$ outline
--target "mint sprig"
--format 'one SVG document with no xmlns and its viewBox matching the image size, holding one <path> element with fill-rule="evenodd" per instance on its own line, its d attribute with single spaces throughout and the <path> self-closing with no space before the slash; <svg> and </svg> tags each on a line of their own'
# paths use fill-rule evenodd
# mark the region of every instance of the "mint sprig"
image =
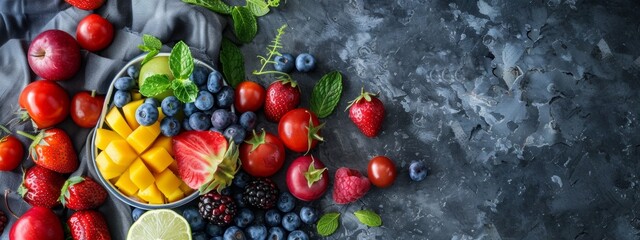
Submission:
<svg viewBox="0 0 640 240">
<path fill-rule="evenodd" d="M 370 227 L 378 227 L 382 225 L 382 222 L 380 216 L 376 213 L 370 210 L 359 210 L 354 212 L 354 214 L 359 221 L 364 224 Z"/>
<path fill-rule="evenodd" d="M 165 91 L 170 87 L 171 83 L 167 75 L 163 74 L 156 74 L 146 78 L 139 91 L 141 94 L 148 97 L 155 96 Z"/>
<path fill-rule="evenodd" d="M 336 212 L 325 213 L 318 221 L 317 224 L 316 229 L 318 233 L 319 234 L 324 237 L 328 236 L 334 233 L 337 229 L 339 225 L 339 219 L 340 213 Z"/>
<path fill-rule="evenodd" d="M 143 51 L 148 53 L 147 54 L 141 63 L 141 66 L 145 64 L 159 53 L 161 49 L 162 45 L 161 41 L 157 38 L 154 36 L 146 34 L 144 34 L 143 37 L 143 44 L 139 45 L 138 48 Z"/>
<path fill-rule="evenodd" d="M 263 0 L 246 0 L 246 6 L 254 15 L 254 16 L 258 17 L 266 15 L 269 11 L 269 7 L 268 3 Z"/>
<path fill-rule="evenodd" d="M 240 42 L 247 43 L 251 42 L 257 33 L 257 22 L 256 18 L 253 13 L 250 9 L 244 6 L 234 6 L 231 12 L 233 23 L 234 31 L 237 38 Z"/>
<path fill-rule="evenodd" d="M 316 84 L 313 89 L 310 102 L 310 110 L 316 114 L 320 118 L 324 118 L 328 116 L 333 112 L 339 101 L 342 93 L 342 74 L 338 71 L 332 71 L 321 78 Z"/>
</svg>

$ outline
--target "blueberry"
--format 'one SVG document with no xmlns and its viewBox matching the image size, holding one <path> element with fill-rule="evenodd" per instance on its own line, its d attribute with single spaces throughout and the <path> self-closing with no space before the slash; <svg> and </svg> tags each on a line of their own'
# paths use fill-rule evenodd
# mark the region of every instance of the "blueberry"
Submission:
<svg viewBox="0 0 640 240">
<path fill-rule="evenodd" d="M 215 236 L 210 239 L 211 240 L 223 240 L 225 239 L 221 236 Z"/>
<path fill-rule="evenodd" d="M 235 124 L 238 123 L 238 118 L 236 114 L 231 112 L 230 111 L 230 115 L 229 116 L 231 120 L 230 119 L 231 124 Z"/>
<path fill-rule="evenodd" d="M 189 79 L 193 82 L 198 86 L 206 85 L 204 84 L 207 83 L 207 78 L 209 74 L 209 71 L 205 68 L 201 66 L 196 66 L 193 71 L 191 75 L 190 74 Z"/>
<path fill-rule="evenodd" d="M 198 111 L 198 109 L 196 107 L 194 102 L 189 102 L 191 103 L 186 103 L 184 106 L 183 111 L 185 115 L 185 116 L 189 116 L 193 114 L 193 113 Z"/>
<path fill-rule="evenodd" d="M 281 223 L 284 229 L 291 232 L 299 228 L 301 224 L 300 218 L 298 216 L 295 212 L 288 212 L 290 213 L 286 213 L 282 218 L 282 223 Z"/>
<path fill-rule="evenodd" d="M 176 135 L 180 132 L 181 126 L 180 122 L 176 119 L 172 117 L 166 117 L 161 121 L 160 126 L 161 132 L 164 136 L 171 137 Z"/>
<path fill-rule="evenodd" d="M 150 97 L 152 98 L 146 98 L 143 103 L 149 103 L 153 105 L 155 107 L 160 107 L 160 105 L 157 99 Z"/>
<path fill-rule="evenodd" d="M 300 230 L 294 230 L 296 231 L 292 231 L 288 236 L 287 240 L 307 240 L 309 239 L 308 235 L 304 232 Z"/>
<path fill-rule="evenodd" d="M 189 131 L 193 130 L 193 129 L 189 123 L 189 118 L 186 118 L 183 120 L 182 127 L 185 131 Z"/>
<path fill-rule="evenodd" d="M 227 187 L 223 189 L 220 191 L 221 196 L 222 195 L 227 196 L 231 195 L 231 188 L 229 187 Z"/>
<path fill-rule="evenodd" d="M 246 205 L 243 199 L 243 194 L 242 192 L 238 192 L 233 195 L 233 197 L 236 203 L 239 208 L 243 208 L 247 206 Z"/>
<path fill-rule="evenodd" d="M 212 93 L 218 93 L 222 88 L 224 86 L 223 81 L 223 77 L 221 73 L 215 70 L 213 70 L 208 76 L 207 85 L 207 89 Z"/>
<path fill-rule="evenodd" d="M 119 90 L 117 90 L 114 95 L 113 100 L 114 105 L 118 107 L 122 107 L 131 101 L 131 95 L 129 91 Z"/>
<path fill-rule="evenodd" d="M 253 213 L 250 209 L 246 208 L 241 208 L 237 213 L 233 220 L 236 226 L 243 228 L 247 226 L 251 223 L 252 223 L 255 217 Z"/>
<path fill-rule="evenodd" d="M 212 126 L 217 129 L 221 130 L 226 128 L 231 124 L 231 120 L 230 115 L 234 114 L 224 109 L 217 109 L 212 113 L 211 120 Z"/>
<path fill-rule="evenodd" d="M 299 54 L 296 58 L 295 64 L 296 68 L 299 72 L 309 72 L 315 68 L 316 63 L 315 58 L 311 55 L 307 53 Z"/>
<path fill-rule="evenodd" d="M 127 75 L 133 79 L 135 79 L 134 80 L 139 78 L 139 74 L 140 72 L 138 67 L 134 65 L 132 65 L 127 68 Z"/>
<path fill-rule="evenodd" d="M 136 208 L 135 207 L 132 211 L 132 217 L 134 222 L 138 220 L 140 216 L 146 212 L 147 211 L 142 209 Z"/>
<path fill-rule="evenodd" d="M 141 125 L 145 126 L 149 126 L 156 122 L 158 120 L 159 114 L 158 109 L 151 104 L 148 103 L 144 103 L 138 107 L 135 114 L 135 118 L 137 122 Z"/>
<path fill-rule="evenodd" d="M 240 172 L 236 173 L 232 181 L 233 185 L 239 188 L 244 188 L 249 181 L 251 180 L 251 176 L 244 171 L 238 171 Z"/>
<path fill-rule="evenodd" d="M 208 91 L 203 91 L 199 92 L 194 103 L 197 109 L 205 111 L 211 109 L 214 105 L 214 98 L 212 94 Z"/>
<path fill-rule="evenodd" d="M 130 91 L 135 86 L 135 82 L 132 77 L 124 76 L 126 77 L 121 77 L 115 80 L 114 85 L 114 86 L 117 90 Z"/>
<path fill-rule="evenodd" d="M 287 53 L 280 56 L 273 57 L 275 62 L 274 65 L 275 70 L 278 71 L 286 73 L 290 73 L 294 70 L 295 64 L 295 60 L 293 55 Z"/>
<path fill-rule="evenodd" d="M 257 121 L 257 116 L 254 112 L 248 111 L 243 113 L 242 113 L 239 119 L 240 124 L 246 131 L 250 131 L 254 129 L 256 125 Z"/>
<path fill-rule="evenodd" d="M 204 113 L 200 112 L 196 112 L 189 116 L 189 124 L 193 130 L 202 131 L 207 130 L 211 127 L 211 123 L 209 117 Z"/>
<path fill-rule="evenodd" d="M 265 240 L 267 235 L 267 228 L 263 225 L 251 225 L 245 230 L 248 236 L 248 239 L 253 240 Z"/>
<path fill-rule="evenodd" d="M 244 232 L 239 227 L 235 226 L 230 226 L 232 227 L 227 228 L 225 232 L 224 233 L 224 240 L 246 240 Z"/>
<path fill-rule="evenodd" d="M 197 208 L 195 207 L 190 207 L 185 209 L 182 213 L 183 217 L 186 219 L 189 224 L 191 228 L 192 232 L 197 232 L 204 229 L 206 225 L 205 221 L 199 213 Z"/>
<path fill-rule="evenodd" d="M 409 167 L 409 175 L 412 181 L 421 181 L 425 179 L 428 174 L 428 171 L 423 161 L 412 161 Z"/>
<path fill-rule="evenodd" d="M 164 98 L 161 103 L 161 107 L 163 112 L 166 116 L 175 116 L 179 111 L 182 107 L 183 104 L 174 96 L 169 96 L 165 98 Z"/>
<path fill-rule="evenodd" d="M 271 209 L 265 212 L 265 221 L 267 225 L 273 227 L 273 226 L 277 226 L 281 223 L 282 217 L 279 211 L 275 209 Z"/>
<path fill-rule="evenodd" d="M 295 198 L 288 192 L 282 192 L 279 197 L 277 204 L 277 208 L 282 212 L 286 213 L 291 211 L 294 209 L 295 205 Z"/>
<path fill-rule="evenodd" d="M 192 230 L 192 240 L 208 240 L 208 237 L 206 233 L 204 232 L 193 232 L 193 228 Z"/>
<path fill-rule="evenodd" d="M 231 87 L 227 86 L 224 86 L 216 95 L 216 103 L 219 108 L 229 108 L 232 104 L 234 100 L 234 91 Z"/>
<path fill-rule="evenodd" d="M 206 225 L 205 231 L 208 235 L 213 237 L 218 236 L 222 236 L 224 232 L 224 229 L 220 226 L 210 223 Z"/>
<path fill-rule="evenodd" d="M 284 230 L 280 227 L 274 226 L 276 227 L 271 227 L 268 232 L 268 236 L 267 239 L 272 240 L 284 240 L 284 236 L 285 234 Z"/>
<path fill-rule="evenodd" d="M 305 206 L 301 208 L 300 213 L 300 218 L 302 221 L 303 222 L 307 224 L 313 224 L 317 221 L 318 217 L 318 213 L 317 212 L 314 208 L 306 206 Z"/>
<path fill-rule="evenodd" d="M 225 137 L 235 142 L 235 144 L 239 145 L 240 144 L 244 141 L 246 134 L 246 133 L 245 129 L 241 126 L 237 124 L 233 124 L 228 127 L 225 130 L 223 134 Z"/>
</svg>

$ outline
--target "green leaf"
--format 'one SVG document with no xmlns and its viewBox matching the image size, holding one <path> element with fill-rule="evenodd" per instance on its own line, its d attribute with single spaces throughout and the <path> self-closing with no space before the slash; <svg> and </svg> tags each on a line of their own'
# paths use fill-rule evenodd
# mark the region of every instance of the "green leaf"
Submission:
<svg viewBox="0 0 640 240">
<path fill-rule="evenodd" d="M 310 107 L 311 111 L 315 113 L 320 118 L 324 118 L 328 116 L 333 112 L 339 101 L 342 93 L 342 77 L 341 73 L 337 71 L 333 71 L 323 76 L 314 87 L 311 96 Z"/>
<path fill-rule="evenodd" d="M 200 6 L 204 7 L 214 12 L 215 12 L 223 14 L 230 14 L 231 12 L 231 7 L 222 1 L 220 0 L 182 0 L 183 2 Z"/>
<path fill-rule="evenodd" d="M 157 95 L 163 92 L 169 88 L 171 83 L 167 75 L 161 74 L 156 74 L 146 78 L 139 91 L 143 96 L 148 97 L 152 97 Z"/>
<path fill-rule="evenodd" d="M 243 81 L 245 77 L 245 73 L 244 60 L 242 53 L 238 47 L 234 43 L 229 40 L 225 38 L 222 41 L 220 53 L 220 60 L 222 67 L 223 74 L 227 81 L 230 86 L 234 87 L 238 84 Z"/>
<path fill-rule="evenodd" d="M 235 34 L 239 41 L 244 43 L 248 43 L 252 41 L 255 36 L 257 32 L 257 22 L 255 17 L 252 12 L 249 8 L 242 6 L 233 7 L 231 14 L 232 15 L 234 30 Z"/>
<path fill-rule="evenodd" d="M 323 174 L 327 169 L 326 167 L 321 169 L 316 169 L 314 165 L 315 160 L 312 155 L 312 161 L 309 166 L 307 172 L 304 173 L 305 178 L 306 178 L 308 185 L 309 188 L 316 182 L 322 179 Z"/>
<path fill-rule="evenodd" d="M 188 79 L 174 79 L 171 84 L 171 88 L 173 89 L 174 96 L 179 100 L 184 103 L 187 103 L 194 102 L 197 96 L 198 90 L 198 89 L 197 85 L 190 80 Z M 146 84 L 146 79 L 145 82 Z"/>
<path fill-rule="evenodd" d="M 268 5 L 271 7 L 278 7 L 280 3 L 280 0 L 267 0 Z"/>
<path fill-rule="evenodd" d="M 144 34 L 143 37 L 143 47 L 144 47 L 150 50 L 144 50 L 142 51 L 160 50 L 162 46 L 162 44 L 160 40 L 154 36 L 148 34 Z"/>
<path fill-rule="evenodd" d="M 336 212 L 331 212 L 325 214 L 318 220 L 316 228 L 318 233 L 319 234 L 324 237 L 328 236 L 334 233 L 337 229 L 339 224 L 339 220 L 338 219 L 340 215 L 340 213 Z"/>
<path fill-rule="evenodd" d="M 156 56 L 159 52 L 158 50 L 153 50 L 149 51 L 141 63 L 141 66 L 145 64 Z"/>
<path fill-rule="evenodd" d="M 246 7 L 257 17 L 263 16 L 267 14 L 269 11 L 269 5 L 263 0 L 246 0 Z"/>
<path fill-rule="evenodd" d="M 183 79 L 187 79 L 193 71 L 194 67 L 194 61 L 189 48 L 183 41 L 179 41 L 173 48 L 170 55 L 169 60 L 169 66 L 171 71 L 175 78 Z"/>
<path fill-rule="evenodd" d="M 376 213 L 370 210 L 361 210 L 354 212 L 354 214 L 359 221 L 364 224 L 370 227 L 378 227 L 382 225 L 382 222 L 380 216 Z"/>
</svg>

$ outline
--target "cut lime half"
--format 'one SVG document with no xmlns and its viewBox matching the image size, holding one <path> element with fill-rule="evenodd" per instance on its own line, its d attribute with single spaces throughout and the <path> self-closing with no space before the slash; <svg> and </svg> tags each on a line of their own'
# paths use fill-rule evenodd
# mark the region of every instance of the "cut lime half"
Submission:
<svg viewBox="0 0 640 240">
<path fill-rule="evenodd" d="M 164 209 L 159 209 L 157 210 L 150 210 L 143 214 L 137 221 L 133 223 L 128 232 L 127 240 L 192 240 L 190 226 L 184 217 L 172 210 Z"/>
</svg>

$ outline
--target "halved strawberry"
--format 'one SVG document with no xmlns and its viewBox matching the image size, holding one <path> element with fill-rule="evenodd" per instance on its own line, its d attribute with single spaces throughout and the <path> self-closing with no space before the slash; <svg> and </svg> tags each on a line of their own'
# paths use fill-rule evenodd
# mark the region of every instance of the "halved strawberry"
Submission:
<svg viewBox="0 0 640 240">
<path fill-rule="evenodd" d="M 239 170 L 238 152 L 238 148 L 233 142 L 229 143 L 221 133 L 210 131 L 185 131 L 174 137 L 173 138 L 173 149 L 178 166 L 179 174 L 182 180 L 190 187 L 194 189 L 198 189 L 203 194 L 215 189 L 219 192 L 223 189 L 230 185 L 236 172 Z"/>
</svg>

